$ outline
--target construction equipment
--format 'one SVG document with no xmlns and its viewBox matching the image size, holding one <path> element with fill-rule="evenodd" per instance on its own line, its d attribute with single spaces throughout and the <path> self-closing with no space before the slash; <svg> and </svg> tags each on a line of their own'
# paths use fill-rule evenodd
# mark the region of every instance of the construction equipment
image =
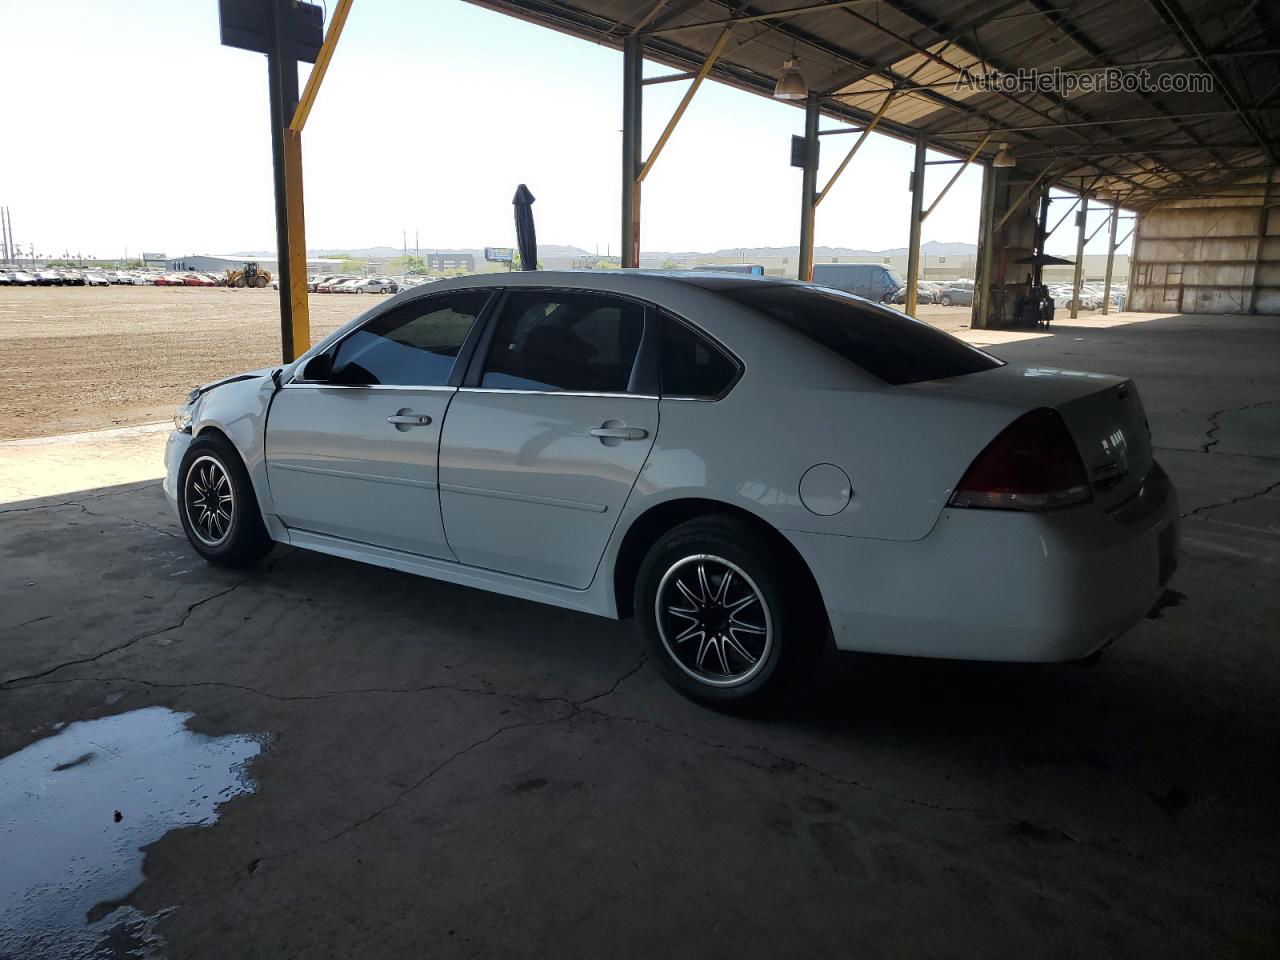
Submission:
<svg viewBox="0 0 1280 960">
<path fill-rule="evenodd" d="M 260 269 L 257 262 L 246 262 L 242 270 L 230 269 L 226 271 L 226 285 L 230 287 L 243 288 L 247 287 L 264 288 L 271 283 L 271 272 Z"/>
</svg>

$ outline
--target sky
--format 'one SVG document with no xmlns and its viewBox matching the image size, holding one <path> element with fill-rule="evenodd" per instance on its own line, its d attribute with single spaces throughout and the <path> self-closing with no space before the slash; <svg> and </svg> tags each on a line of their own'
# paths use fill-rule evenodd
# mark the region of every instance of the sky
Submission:
<svg viewBox="0 0 1280 960">
<path fill-rule="evenodd" d="M 514 244 L 511 196 L 520 181 L 530 186 L 540 241 L 617 254 L 620 235 L 621 53 L 456 0 L 356 0 L 306 128 L 303 143 L 308 248 L 340 249 L 419 242 L 424 249 Z M 132 0 L 128 5 L 89 0 L 0 0 L 0 59 L 10 83 L 0 160 L 0 204 L 10 207 L 16 241 L 41 253 L 111 257 L 155 251 L 174 255 L 275 249 L 274 212 L 265 56 L 220 46 L 216 0 Z M 645 182 L 641 218 L 643 251 L 692 251 L 796 244 L 799 230 L 800 171 L 788 165 L 790 136 L 803 132 L 803 110 L 708 81 L 703 85 Z M 873 133 L 817 211 L 816 244 L 876 250 L 907 245 L 911 146 Z M 923 240 L 976 242 L 982 172 L 970 167 L 924 225 Z M 647 153 L 688 85 L 682 82 L 646 86 L 643 131 Z M 821 186 L 835 168 L 854 137 L 822 137 Z M 928 167 L 926 205 L 951 176 L 954 166 Z M 1070 220 L 1051 238 L 1050 250 L 1075 253 Z M 1087 249 L 1105 253 L 1105 228 Z M 671 71 L 646 62 L 646 76 Z M 1090 232 L 1106 216 L 1091 213 Z"/>
</svg>

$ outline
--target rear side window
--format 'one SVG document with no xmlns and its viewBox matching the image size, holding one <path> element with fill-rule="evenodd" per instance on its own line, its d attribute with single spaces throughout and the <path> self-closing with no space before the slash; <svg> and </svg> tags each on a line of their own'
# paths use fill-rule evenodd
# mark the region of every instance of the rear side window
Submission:
<svg viewBox="0 0 1280 960">
<path fill-rule="evenodd" d="M 792 329 L 885 382 L 895 385 L 959 376 L 1003 366 L 1002 361 L 918 320 L 835 291 L 798 284 L 754 284 L 737 286 L 718 286 L 714 292 Z"/>
<path fill-rule="evenodd" d="M 488 292 L 467 292 L 414 301 L 378 316 L 342 341 L 335 352 L 333 361 L 334 381 L 340 383 L 370 385 L 435 386 L 447 384 L 454 362 L 467 335 L 488 299 Z"/>
<path fill-rule="evenodd" d="M 664 313 L 660 320 L 660 350 L 661 392 L 664 397 L 686 397 L 704 399 L 718 398 L 726 392 L 738 376 L 739 370 L 737 363 L 709 339 L 686 324 Z"/>
<path fill-rule="evenodd" d="M 499 318 L 486 359 L 480 386 L 484 388 L 615 393 L 627 393 L 644 327 L 644 306 L 629 301 L 598 294 L 538 291 L 510 293 Z"/>
</svg>

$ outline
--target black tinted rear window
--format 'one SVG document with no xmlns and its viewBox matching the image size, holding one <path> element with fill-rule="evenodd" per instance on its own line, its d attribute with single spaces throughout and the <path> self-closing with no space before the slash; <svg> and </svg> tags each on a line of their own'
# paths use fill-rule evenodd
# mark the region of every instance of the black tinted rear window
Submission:
<svg viewBox="0 0 1280 960">
<path fill-rule="evenodd" d="M 1001 361 L 925 323 L 837 291 L 799 284 L 746 283 L 739 285 L 721 284 L 714 287 L 715 292 L 745 307 L 757 311 L 799 333 L 889 384 L 898 385 L 975 373 L 1003 365 Z"/>
</svg>

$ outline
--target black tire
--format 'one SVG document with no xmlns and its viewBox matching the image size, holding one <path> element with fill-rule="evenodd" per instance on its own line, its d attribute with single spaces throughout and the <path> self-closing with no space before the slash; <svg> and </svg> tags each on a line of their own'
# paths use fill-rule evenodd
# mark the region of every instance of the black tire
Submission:
<svg viewBox="0 0 1280 960">
<path fill-rule="evenodd" d="M 649 655 L 669 683 L 690 700 L 718 709 L 737 711 L 761 708 L 776 702 L 820 649 L 827 619 L 815 592 L 791 563 L 781 562 L 778 546 L 744 522 L 730 516 L 712 515 L 690 520 L 670 530 L 652 546 L 641 565 L 635 585 L 634 609 Z M 711 600 L 697 616 L 674 612 L 673 594 L 684 610 L 694 611 L 698 593 Z M 752 592 L 757 600 L 742 602 Z M 694 632 L 681 641 L 680 633 Z M 764 627 L 763 637 L 753 630 Z M 707 634 L 723 631 L 718 638 Z"/>
<path fill-rule="evenodd" d="M 939 300 L 940 305 L 947 306 L 952 305 L 952 301 L 950 297 L 945 295 Z"/>
<path fill-rule="evenodd" d="M 190 445 L 182 460 L 178 478 L 178 512 L 185 533 L 193 548 L 211 564 L 230 567 L 248 567 L 262 559 L 275 546 L 267 532 L 250 479 L 238 453 L 229 441 L 217 434 L 206 434 L 197 437 Z M 216 503 L 230 505 L 230 516 L 226 521 L 210 516 L 209 507 Z"/>
</svg>

